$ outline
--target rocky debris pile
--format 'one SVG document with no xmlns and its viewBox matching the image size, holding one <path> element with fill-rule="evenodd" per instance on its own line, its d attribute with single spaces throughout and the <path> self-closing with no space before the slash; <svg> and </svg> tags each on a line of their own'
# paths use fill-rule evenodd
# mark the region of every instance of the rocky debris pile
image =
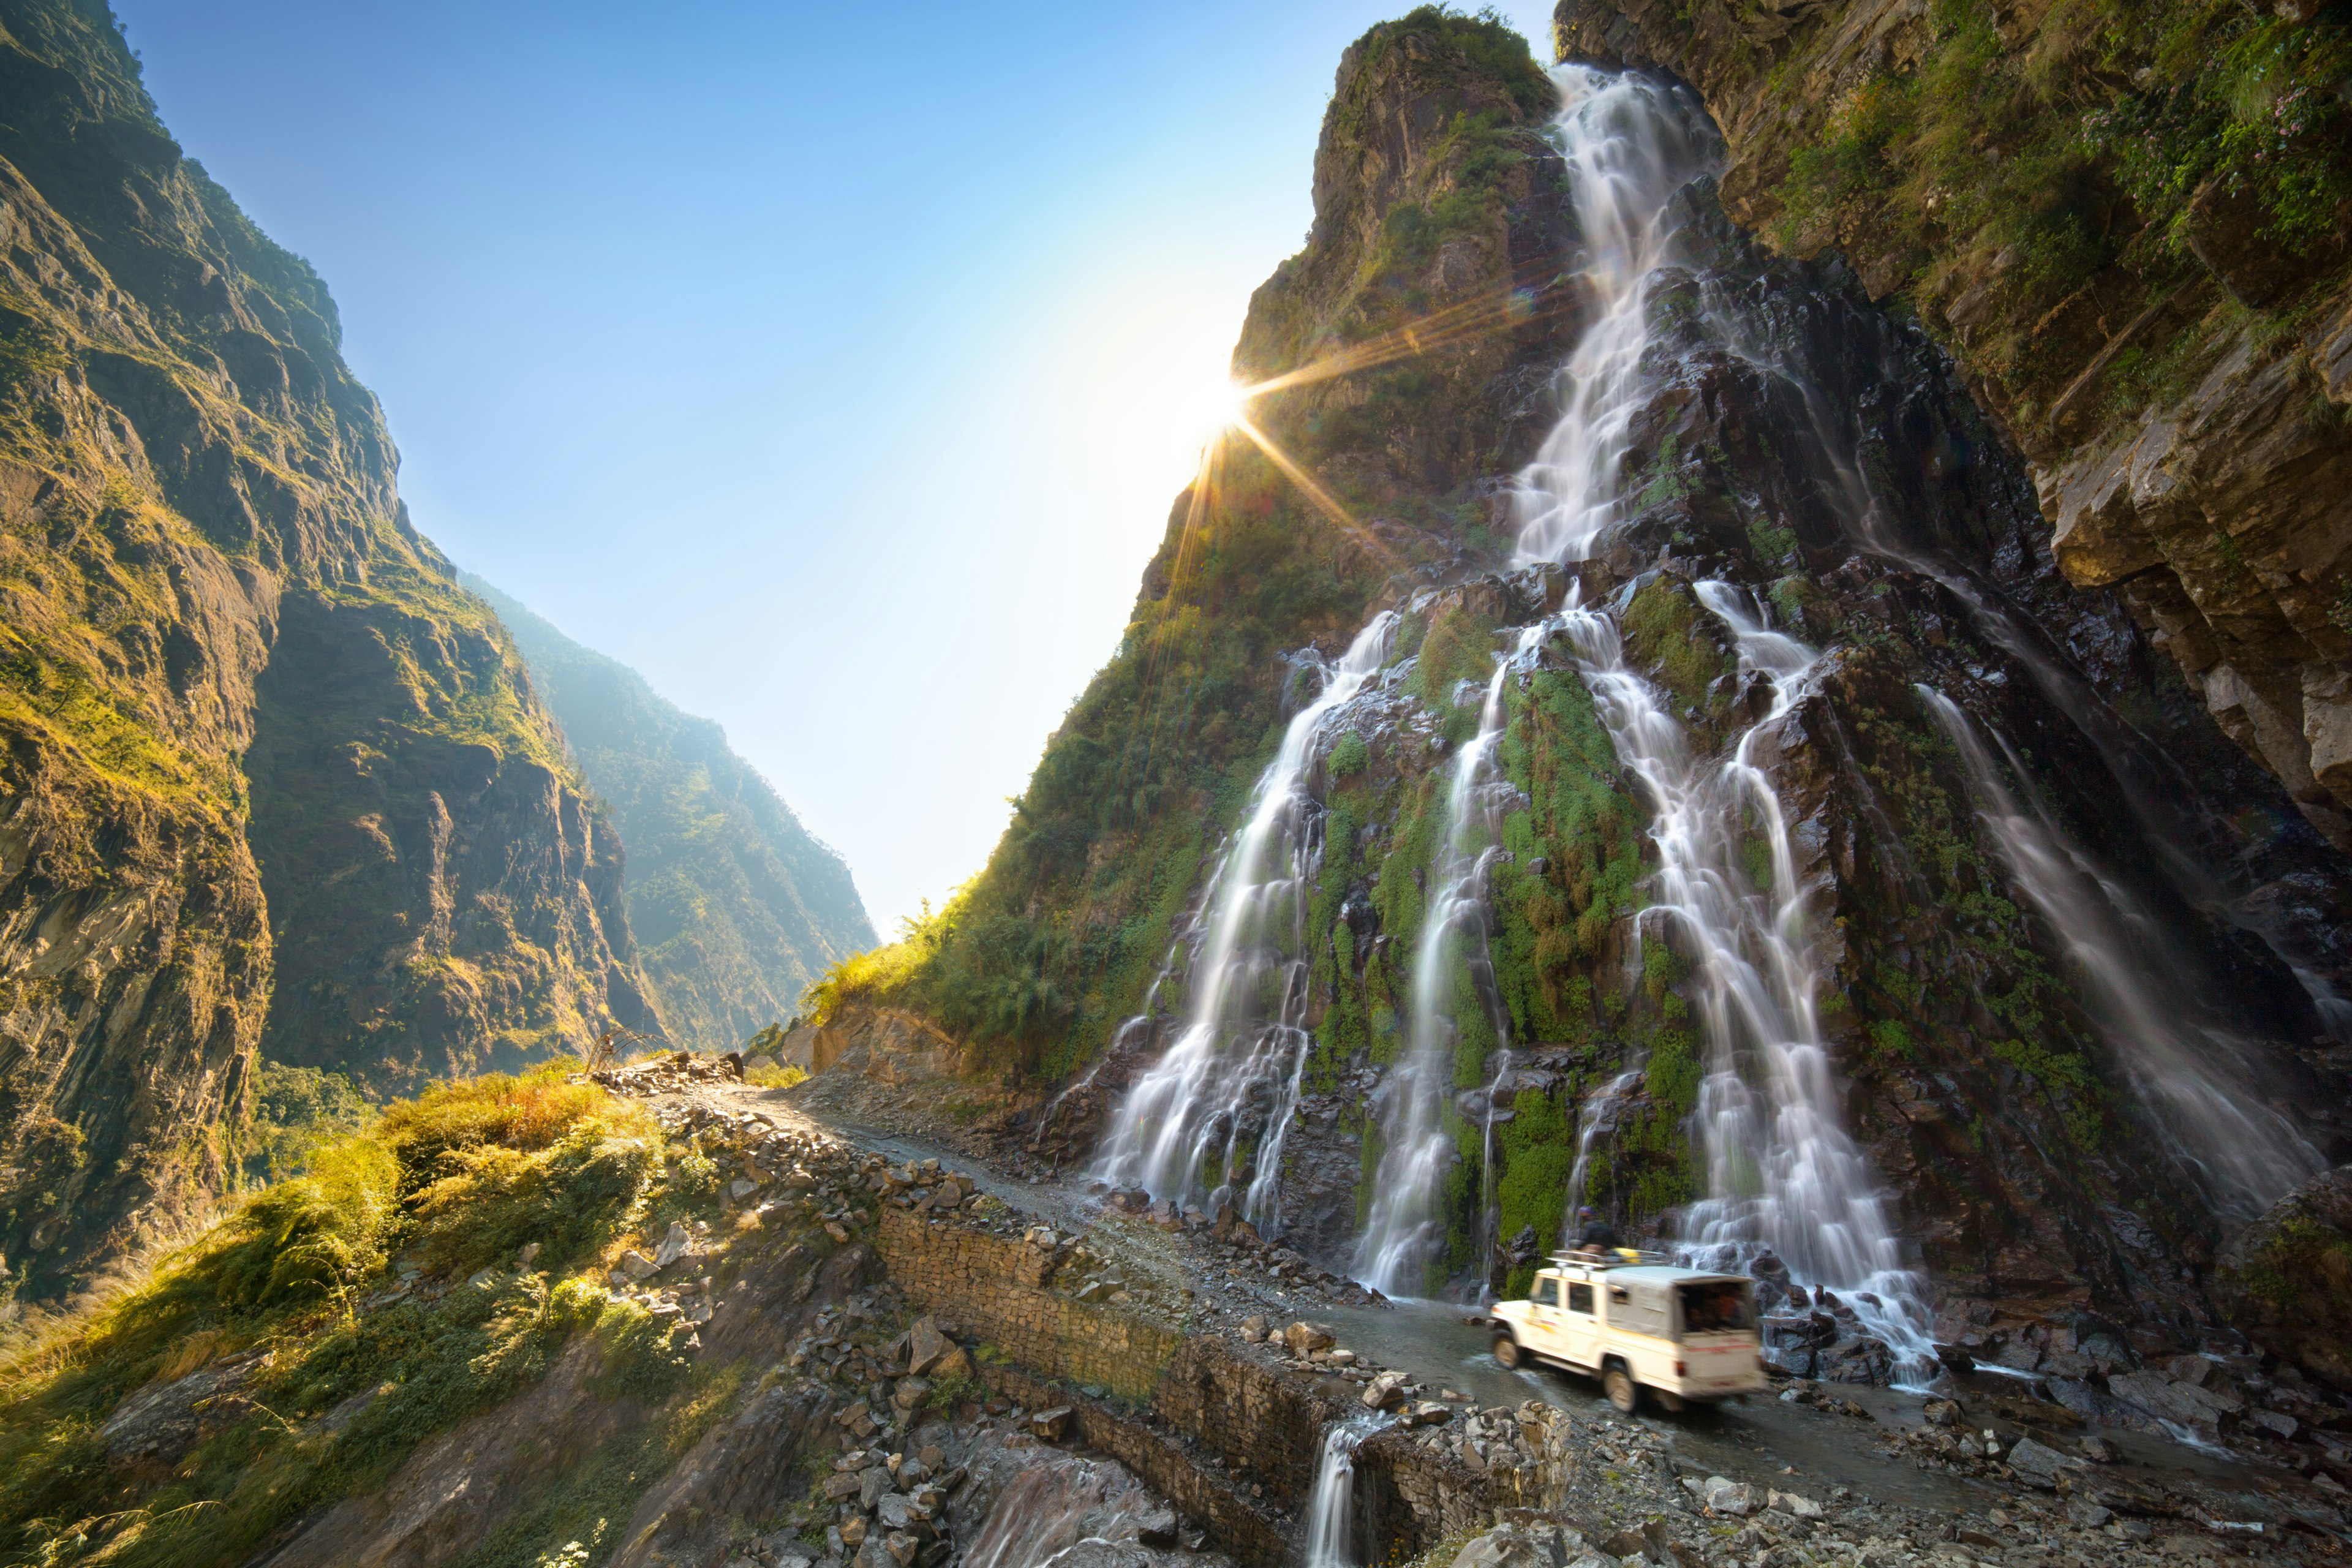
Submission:
<svg viewBox="0 0 2352 1568">
<path fill-rule="evenodd" d="M 978 1179 L 968 1173 L 944 1173 L 938 1159 L 926 1159 L 894 1169 L 886 1163 L 877 1169 L 869 1163 L 865 1173 L 866 1186 L 885 1203 L 922 1215 L 954 1213 L 970 1203 L 975 1209 L 988 1202 L 980 1192 Z"/>
<path fill-rule="evenodd" d="M 1567 1414 L 1539 1401 L 1529 1401 L 1515 1408 L 1482 1408 L 1473 1404 L 1455 1413 L 1430 1400 L 1406 1400 L 1395 1405 L 1403 1423 L 1417 1428 L 1411 1440 L 1428 1453 L 1453 1461 L 1478 1476 L 1504 1482 L 1502 1495 L 1535 1498 L 1544 1490 L 1539 1475 L 1546 1467 L 1558 1467 L 1570 1450 L 1570 1422 Z"/>
<path fill-rule="evenodd" d="M 1857 1384 L 1884 1384 L 1893 1380 L 1896 1358 L 1885 1342 L 1867 1331 L 1856 1309 L 1824 1286 L 1808 1287 L 1792 1279 L 1784 1262 L 1768 1249 L 1750 1261 L 1747 1270 L 1754 1277 L 1767 1359 L 1782 1370 L 1803 1379 Z M 1856 1293 L 1864 1307 L 1881 1304 L 1870 1292 Z"/>
<path fill-rule="evenodd" d="M 732 1052 L 712 1057 L 682 1050 L 657 1056 L 626 1066 L 602 1068 L 573 1076 L 572 1082 L 593 1082 L 614 1093 L 634 1098 L 679 1092 L 696 1085 L 741 1081 L 745 1064 L 740 1053 Z"/>
<path fill-rule="evenodd" d="M 1994 1410 L 2023 1426 L 2068 1427 L 2085 1424 L 2168 1435 L 2188 1434 L 2197 1440 L 2279 1462 L 2331 1487 L 2352 1489 L 2352 1399 L 2281 1357 L 2224 1349 L 2191 1353 L 2167 1353 L 2162 1341 L 2147 1331 L 2128 1331 L 2085 1314 L 2068 1324 L 2002 1321 L 1979 1304 L 1976 1322 L 1964 1316 L 1940 1325 L 1939 1352 L 1948 1366 L 1963 1373 L 1980 1363 L 2019 1374 L 2015 1393 L 1993 1397 Z M 2023 1400 L 2034 1408 L 2009 1408 Z"/>
<path fill-rule="evenodd" d="M 1173 1509 L 1115 1462 L 1055 1449 L 1073 1426 L 1068 1407 L 1030 1413 L 999 1399 L 964 1399 L 949 1409 L 938 1396 L 969 1374 L 968 1354 L 927 1317 L 887 1341 L 887 1291 L 855 1302 L 794 1347 L 790 1364 L 849 1383 L 897 1374 L 897 1383 L 833 1412 L 838 1450 L 819 1471 L 795 1517 L 796 1531 L 755 1540 L 729 1568 L 939 1568 L 952 1562 L 1003 1563 L 1056 1562 L 1076 1568 L 1160 1568 L 1181 1559 L 1201 1568 L 1222 1568 L 1223 1557 L 1197 1555 L 1207 1543 L 1200 1531 L 1183 1529 Z"/>
<path fill-rule="evenodd" d="M 2352 1402 L 2287 1363 L 2252 1354 L 2189 1354 L 2144 1363 L 2116 1337 L 2084 1336 L 2097 1352 L 2098 1365 L 2078 1367 L 2083 1352 L 2011 1343 L 2003 1359 L 2079 1372 L 2044 1371 L 2024 1377 L 1979 1377 L 1968 1388 L 1946 1385 L 1951 1397 L 1927 1405 L 1928 1429 L 1903 1439 L 1907 1457 L 1926 1467 L 1975 1474 L 1971 1462 L 1988 1457 L 1961 1447 L 1953 1427 L 1995 1428 L 2004 1447 L 2024 1432 L 2079 1452 L 2100 1446 L 2100 1439 L 2074 1435 L 2097 1426 L 2198 1442 L 2291 1468 L 2329 1496 L 2352 1502 Z"/>
<path fill-rule="evenodd" d="M 1267 1285 L 1292 1291 L 1305 1291 L 1342 1305 L 1386 1304 L 1384 1295 L 1322 1268 L 1286 1246 L 1266 1240 L 1229 1205 L 1221 1204 L 1213 1216 L 1197 1205 L 1180 1205 L 1168 1199 L 1154 1200 L 1142 1189 L 1116 1189 L 1097 1183 L 1092 1190 L 1111 1211 L 1142 1219 L 1163 1229 L 1192 1236 L 1208 1249 L 1208 1267 L 1213 1269 L 1221 1261 L 1226 1280 L 1234 1283 Z"/>
<path fill-rule="evenodd" d="M 2216 1507 L 2121 1507 L 2122 1490 L 2074 1484 L 2072 1493 L 2028 1491 L 1999 1499 L 1979 1512 L 1931 1511 L 1858 1500 L 1846 1488 L 1733 1480 L 1675 1453 L 1674 1434 L 1609 1417 L 1586 1424 L 1552 1406 L 1532 1403 L 1509 1410 L 1470 1410 L 1447 1428 L 1380 1437 L 1419 1445 L 1427 1454 L 1510 1481 L 1512 1470 L 1566 1475 L 1570 1482 L 1558 1507 L 1503 1509 L 1498 1523 L 1436 1563 L 1455 1568 L 1906 1568 L 1912 1564 L 1972 1568 L 1979 1564 L 2152 1565 L 2199 1559 L 2296 1562 L 2315 1547 L 2324 1557 L 2341 1542 L 2315 1521 L 2291 1539 L 2284 1531 L 2297 1521 L 2253 1521 Z M 2043 1462 L 2029 1449 L 2027 1467 Z"/>
</svg>

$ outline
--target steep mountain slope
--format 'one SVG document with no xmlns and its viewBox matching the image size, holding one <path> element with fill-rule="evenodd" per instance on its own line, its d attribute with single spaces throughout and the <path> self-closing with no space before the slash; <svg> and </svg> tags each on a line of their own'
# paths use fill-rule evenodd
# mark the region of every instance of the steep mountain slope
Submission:
<svg viewBox="0 0 2352 1568">
<path fill-rule="evenodd" d="M 1552 96 L 1496 29 L 1426 10 L 1369 33 L 1344 62 L 1317 160 L 1315 232 L 1255 299 L 1235 363 L 1252 377 L 1308 373 L 1258 397 L 1253 416 L 1328 496 L 1326 507 L 1244 456 L 1181 505 L 1119 652 L 1054 739 L 1006 838 L 970 897 L 910 942 L 842 967 L 825 988 L 832 1028 L 876 1005 L 924 1012 L 960 1037 L 971 1077 L 1013 1076 L 992 1129 L 1176 1200 L 1228 1201 L 1330 1267 L 1414 1291 L 1521 1280 L 1580 1196 L 1636 1233 L 1719 1244 L 1773 1279 L 1836 1291 L 1783 1353 L 1824 1376 L 1877 1377 L 1937 1338 L 2017 1365 L 2089 1370 L 2083 1344 L 2191 1349 L 2223 1332 L 2202 1289 L 2222 1238 L 2316 1166 L 2352 1152 L 2343 1020 L 2352 870 L 2302 802 L 2238 748 L 2125 595 L 2067 580 L 2020 453 L 1918 324 L 1874 304 L 1852 269 L 1780 258 L 1728 221 L 1710 171 L 1727 155 L 1686 89 L 1582 85 L 1572 168 L 1535 134 Z M 1669 237 L 1632 289 L 1618 260 L 1633 216 Z M 1354 694 L 1311 717 L 1295 768 L 1276 749 L 1287 718 L 1334 689 Z M 1589 507 L 1587 531 L 1553 553 L 1568 503 Z M 1510 566 L 1513 534 L 1566 569 Z M 1382 329 L 1403 321 L 1408 353 L 1384 361 Z M 1605 328 L 1618 357 L 1570 359 Z"/>
<path fill-rule="evenodd" d="M 2352 847 L 2352 288 L 2345 240 L 2352 210 L 2352 28 L 2337 7 L 2296 3 L 2268 9 L 2105 0 L 2069 5 L 1807 0 L 1768 7 L 1627 0 L 1562 0 L 1555 25 L 1563 54 L 1666 68 L 1697 87 L 1727 138 L 1725 209 L 1798 255 L 1843 250 L 1874 298 L 1898 296 L 1918 313 L 2028 462 L 2064 574 L 2081 587 L 2111 586 L 2232 738 L 2270 771 L 2338 847 Z"/>
<path fill-rule="evenodd" d="M 612 811 L 630 849 L 625 898 L 642 962 L 667 1027 L 678 1040 L 721 1051 L 797 1012 L 802 991 L 833 963 L 873 945 L 877 938 L 845 864 L 837 853 L 813 837 L 765 779 L 730 748 L 719 725 L 685 713 L 656 694 L 635 671 L 568 638 L 558 628 L 479 579 L 461 574 L 464 584 L 492 605 L 512 635 L 596 798 Z"/>
<path fill-rule="evenodd" d="M 110 16 L 64 0 L 11 0 L 0 15 L 0 1246 L 13 1287 L 47 1294 L 150 1227 L 174 1224 L 228 1182 L 256 1051 L 391 1083 L 562 1049 L 615 1021 L 652 1028 L 619 896 L 620 846 L 575 784 L 506 633 L 406 519 L 381 411 L 340 360 L 335 308 L 315 273 L 262 237 L 161 126 Z"/>
</svg>

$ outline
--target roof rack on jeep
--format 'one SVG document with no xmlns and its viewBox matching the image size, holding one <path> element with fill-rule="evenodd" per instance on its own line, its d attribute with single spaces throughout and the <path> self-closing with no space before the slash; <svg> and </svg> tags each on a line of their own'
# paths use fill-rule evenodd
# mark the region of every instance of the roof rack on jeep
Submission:
<svg viewBox="0 0 2352 1568">
<path fill-rule="evenodd" d="M 1620 1247 L 1599 1255 L 1571 1250 L 1558 1250 L 1549 1255 L 1553 1265 L 1570 1265 L 1603 1268 L 1640 1266 L 1670 1266 L 1675 1262 L 1669 1254 L 1647 1249 L 1638 1250 Z"/>
</svg>

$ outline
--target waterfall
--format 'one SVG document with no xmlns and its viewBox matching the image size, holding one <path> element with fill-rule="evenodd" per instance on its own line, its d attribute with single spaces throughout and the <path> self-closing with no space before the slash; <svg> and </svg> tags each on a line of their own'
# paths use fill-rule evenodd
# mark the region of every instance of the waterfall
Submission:
<svg viewBox="0 0 2352 1568">
<path fill-rule="evenodd" d="M 1916 1369 L 1931 1356 L 1916 1279 L 1905 1269 L 1874 1173 L 1841 1124 L 1835 1084 L 1814 1001 L 1814 960 L 1784 814 L 1768 773 L 1780 726 L 1814 661 L 1811 649 L 1769 627 L 1761 609 L 1727 584 L 1698 584 L 1700 601 L 1733 632 L 1743 669 L 1769 681 L 1770 710 L 1742 732 L 1721 765 L 1704 763 L 1647 680 L 1625 667 L 1614 606 L 1572 600 L 1561 621 L 1566 641 L 1617 752 L 1652 804 L 1658 859 L 1643 923 L 1664 925 L 1695 963 L 1695 1012 L 1704 1040 L 1704 1075 L 1691 1130 L 1706 1170 L 1707 1194 L 1685 1217 L 1694 1260 L 1732 1264 L 1773 1248 L 1799 1281 L 1844 1291 L 1861 1321 Z M 1597 317 L 1564 367 L 1564 416 L 1519 483 L 1519 553 L 1526 560 L 1580 560 L 1600 531 L 1625 510 L 1625 432 L 1643 399 L 1649 277 L 1674 258 L 1678 194 L 1713 150 L 1701 116 L 1683 93 L 1640 78 L 1572 67 L 1559 71 L 1565 103 L 1556 126 L 1589 248 Z M 1743 865 L 1744 837 L 1760 837 L 1771 863 L 1770 887 L 1759 889 Z M 1582 1177 L 1604 1104 L 1588 1114 L 1575 1181 Z"/>
<path fill-rule="evenodd" d="M 2140 1100 L 2151 1112 L 2169 1153 L 2193 1174 L 2217 1215 L 2243 1224 L 2324 1167 L 2324 1160 L 2284 1116 L 2251 1093 L 2247 1043 L 2224 1030 L 2197 1021 L 2196 1011 L 2168 978 L 2184 971 L 2181 961 L 2165 951 L 2161 929 L 2056 821 L 2013 753 L 2007 759 L 2026 801 L 2021 805 L 1966 712 L 1943 694 L 1923 685 L 1916 689 L 1930 714 L 1958 752 L 1979 816 L 2013 882 L 2088 986 L 2091 1007 Z"/>
<path fill-rule="evenodd" d="M 1218 869 L 1189 981 L 1182 1023 L 1176 1042 L 1134 1083 L 1118 1108 L 1098 1169 L 1103 1179 L 1180 1202 L 1204 1194 L 1204 1171 L 1216 1159 L 1215 1193 L 1225 1193 L 1254 1162 L 1255 1168 L 1236 1206 L 1253 1222 L 1273 1213 L 1281 1150 L 1312 1037 L 1303 1026 L 1309 963 L 1304 955 L 1305 886 L 1317 868 L 1316 805 L 1304 788 L 1325 718 L 1358 693 L 1384 663 L 1398 616 L 1384 611 L 1371 619 L 1324 678 L 1321 692 L 1289 721 L 1276 752 L 1255 784 L 1248 817 Z M 1271 1016 L 1259 1003 L 1271 990 Z"/>
<path fill-rule="evenodd" d="M 1563 157 L 1585 247 L 1585 275 L 1598 308 L 1558 378 L 1564 410 L 1515 491 L 1518 555 L 1528 563 L 1556 563 L 1581 558 L 1597 531 L 1615 513 L 1621 498 L 1618 481 L 1629 426 L 1642 401 L 1641 359 L 1648 344 L 1647 302 L 1652 274 L 1669 258 L 1678 227 L 1671 199 L 1713 159 L 1714 141 L 1702 111 L 1686 92 L 1638 76 L 1564 65 L 1552 73 L 1563 100 L 1550 132 Z"/>
<path fill-rule="evenodd" d="M 1504 681 L 1521 658 L 1541 644 L 1542 624 L 1524 629 L 1512 654 L 1499 657 L 1485 694 L 1476 737 L 1458 752 L 1449 774 L 1446 829 L 1411 975 L 1412 1021 L 1406 1053 L 1384 1087 L 1383 1149 L 1365 1226 L 1355 1253 L 1354 1270 L 1360 1280 L 1390 1295 L 1419 1295 L 1428 1265 L 1440 1255 L 1444 1236 L 1437 1214 L 1454 1146 L 1444 1111 L 1454 1089 L 1456 1030 L 1449 1006 L 1461 948 L 1481 973 L 1486 968 L 1488 931 L 1487 873 L 1500 847 L 1500 820 L 1509 786 L 1492 780 L 1494 756 L 1507 721 Z M 1506 1033 L 1507 1019 L 1493 1017 L 1498 1038 Z M 1483 1003 L 1492 985 L 1481 986 Z"/>
<path fill-rule="evenodd" d="M 1307 1505 L 1308 1538 L 1304 1560 L 1306 1568 L 1356 1568 L 1349 1552 L 1353 1509 L 1354 1454 L 1364 1438 L 1386 1424 L 1382 1418 L 1360 1416 L 1333 1423 L 1325 1432 L 1316 1479 Z"/>
<path fill-rule="evenodd" d="M 1569 1178 L 1562 1244 L 1573 1241 L 1578 1210 L 1585 1205 L 1593 1148 L 1602 1132 L 1615 1131 L 1615 1112 L 1643 1075 L 1638 1065 L 1619 1074 L 1605 1089 L 1587 1100 L 1580 1112 L 1577 1152 Z"/>
</svg>

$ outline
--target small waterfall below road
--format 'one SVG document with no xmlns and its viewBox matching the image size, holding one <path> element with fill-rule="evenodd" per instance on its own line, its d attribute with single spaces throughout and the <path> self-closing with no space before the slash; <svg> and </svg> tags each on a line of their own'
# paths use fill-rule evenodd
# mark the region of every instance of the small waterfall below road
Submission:
<svg viewBox="0 0 2352 1568">
<path fill-rule="evenodd" d="M 1249 816 L 1219 868 L 1187 981 L 1184 1014 L 1177 1039 L 1133 1085 L 1118 1107 L 1098 1169 L 1103 1179 L 1180 1202 L 1228 1190 L 1248 1172 L 1235 1205 L 1254 1222 L 1272 1213 L 1281 1152 L 1311 1037 L 1303 1026 L 1307 964 L 1303 956 L 1306 886 L 1317 868 L 1316 805 L 1304 788 L 1325 717 L 1356 695 L 1385 661 L 1398 616 L 1385 611 L 1372 618 L 1324 678 L 1321 692 L 1294 716 L 1253 794 Z"/>
<path fill-rule="evenodd" d="M 1362 1441 L 1387 1423 L 1381 1417 L 1356 1417 L 1334 1423 L 1325 1430 L 1316 1480 L 1306 1509 L 1308 1530 L 1304 1563 L 1307 1568 L 1358 1568 L 1350 1552 L 1354 1507 L 1354 1455 Z"/>
<path fill-rule="evenodd" d="M 1546 626 L 1525 628 L 1509 656 L 1499 656 L 1486 691 L 1476 737 L 1458 752 L 1449 775 L 1445 836 L 1418 943 L 1411 979 L 1412 1019 L 1407 1052 L 1389 1079 L 1383 1112 L 1383 1150 L 1370 1205 L 1354 1259 L 1357 1279 L 1391 1296 L 1421 1294 L 1427 1266 L 1437 1255 L 1443 1233 L 1436 1215 L 1455 1143 L 1445 1113 L 1455 1086 L 1455 1024 L 1452 1014 L 1457 974 L 1466 960 L 1473 987 L 1502 1041 L 1507 1045 L 1507 1020 L 1490 1006 L 1488 869 L 1500 848 L 1502 807 L 1514 791 L 1493 777 L 1494 756 L 1507 719 L 1504 683 L 1522 658 L 1539 646 Z"/>
<path fill-rule="evenodd" d="M 2025 802 L 2020 803 L 1970 717 L 1945 695 L 1923 685 L 1917 694 L 1959 754 L 1978 813 L 2017 889 L 2038 914 L 2090 990 L 2091 1012 L 2179 1164 L 2194 1174 L 2217 1215 L 2243 1224 L 2325 1166 L 2325 1161 L 2284 1114 L 2260 1100 L 2246 1086 L 2253 1079 L 2246 1041 L 2197 1020 L 2195 1008 L 2167 977 L 2182 972 L 2180 961 L 2167 952 L 2161 931 L 2117 880 L 2105 872 L 2056 822 L 2014 755 L 2006 757 Z"/>
</svg>

